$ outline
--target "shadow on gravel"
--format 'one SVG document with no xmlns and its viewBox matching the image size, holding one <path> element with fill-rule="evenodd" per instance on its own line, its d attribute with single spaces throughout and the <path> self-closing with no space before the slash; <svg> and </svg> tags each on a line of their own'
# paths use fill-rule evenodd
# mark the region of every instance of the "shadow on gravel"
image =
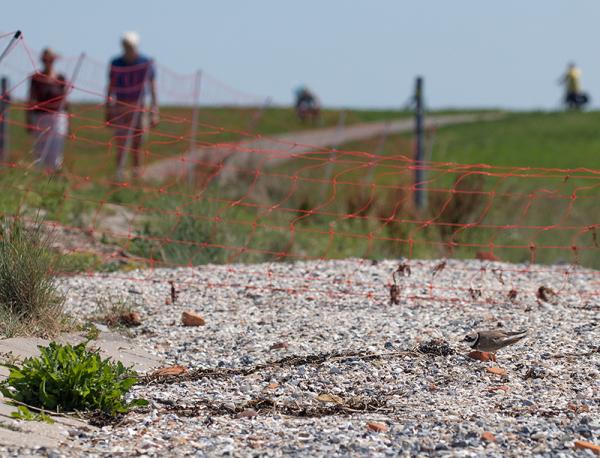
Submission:
<svg viewBox="0 0 600 458">
<path fill-rule="evenodd" d="M 295 403 L 279 403 L 267 398 L 260 398 L 238 405 L 233 408 L 222 403 L 214 403 L 207 400 L 203 400 L 188 406 L 172 405 L 168 402 L 160 401 L 161 404 L 167 404 L 163 413 L 175 413 L 180 416 L 191 417 L 198 417 L 203 415 L 214 416 L 232 415 L 239 417 L 251 417 L 260 414 L 277 414 L 289 416 L 310 418 L 337 415 L 348 415 L 358 413 L 385 413 L 393 411 L 387 407 L 387 401 L 391 396 L 400 393 L 385 393 L 385 396 L 356 396 L 346 399 L 340 399 L 335 403 L 329 403 L 321 405 L 302 405 Z"/>
<path fill-rule="evenodd" d="M 226 378 L 234 376 L 245 376 L 253 374 L 260 371 L 272 368 L 295 367 L 305 365 L 319 365 L 328 362 L 342 362 L 350 360 L 361 360 L 365 361 L 406 356 L 417 356 L 423 353 L 417 349 L 414 351 L 402 351 L 382 353 L 348 351 L 346 352 L 331 352 L 312 355 L 305 355 L 299 356 L 293 355 L 274 361 L 256 365 L 248 368 L 218 368 L 198 369 L 182 375 L 164 375 L 153 373 L 141 378 L 139 383 L 143 385 L 160 384 L 168 384 L 199 380 L 203 378 L 217 379 Z"/>
</svg>

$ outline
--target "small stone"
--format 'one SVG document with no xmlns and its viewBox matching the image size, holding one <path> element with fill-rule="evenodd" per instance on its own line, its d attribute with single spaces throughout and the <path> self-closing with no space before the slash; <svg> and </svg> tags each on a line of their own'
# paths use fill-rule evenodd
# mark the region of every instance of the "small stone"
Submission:
<svg viewBox="0 0 600 458">
<path fill-rule="evenodd" d="M 522 436 L 528 436 L 531 434 L 531 430 L 526 426 L 523 426 L 520 431 L 519 431 L 516 433 Z"/>
<path fill-rule="evenodd" d="M 271 383 L 266 386 L 266 389 L 273 390 L 278 388 L 279 386 L 279 384 L 277 383 Z"/>
<path fill-rule="evenodd" d="M 542 378 L 546 376 L 546 371 L 543 367 L 533 366 L 528 369 L 524 376 L 524 379 L 537 379 Z"/>
<path fill-rule="evenodd" d="M 249 365 L 253 364 L 254 360 L 249 356 L 247 355 L 245 355 L 240 358 L 240 363 L 243 365 Z"/>
<path fill-rule="evenodd" d="M 576 449 L 587 450 L 589 450 L 593 452 L 598 455 L 600 455 L 600 445 L 597 445 L 589 442 L 583 441 L 575 441 L 574 445 Z"/>
<path fill-rule="evenodd" d="M 491 367 L 486 369 L 487 372 L 495 375 L 502 376 L 506 376 L 507 374 L 507 370 L 502 368 L 496 367 Z"/>
<path fill-rule="evenodd" d="M 324 393 L 322 393 L 317 396 L 317 400 L 327 403 L 343 404 L 344 400 L 341 397 L 334 394 Z"/>
<path fill-rule="evenodd" d="M 197 313 L 192 311 L 183 311 L 181 318 L 182 324 L 185 326 L 201 326 L 205 325 L 205 321 L 203 317 Z"/>
<path fill-rule="evenodd" d="M 123 325 L 128 326 L 140 326 L 142 322 L 140 314 L 137 312 L 128 312 L 130 313 L 125 313 L 120 316 L 119 320 Z"/>
<path fill-rule="evenodd" d="M 511 388 L 505 385 L 498 385 L 500 386 L 496 386 L 490 387 L 489 386 L 488 391 L 492 392 L 497 391 L 501 391 L 508 392 L 510 389 Z"/>
<path fill-rule="evenodd" d="M 224 408 L 232 412 L 233 412 L 236 410 L 236 406 L 235 403 L 231 402 L 227 402 L 223 404 L 223 408 Z"/>
<path fill-rule="evenodd" d="M 287 342 L 279 342 L 272 345 L 271 344 L 270 350 L 285 349 L 286 349 L 289 347 L 289 343 Z"/>
<path fill-rule="evenodd" d="M 382 433 L 387 432 L 388 428 L 386 424 L 381 422 L 368 422 L 367 425 L 367 429 L 375 432 Z"/>
<path fill-rule="evenodd" d="M 496 440 L 496 438 L 494 434 L 488 431 L 486 431 L 481 435 L 481 439 L 486 442 L 495 442 Z"/>
<path fill-rule="evenodd" d="M 252 409 L 246 409 L 236 414 L 236 418 L 240 419 L 245 418 L 252 418 L 258 415 L 258 413 L 256 410 Z"/>
<path fill-rule="evenodd" d="M 582 426 L 582 427 L 577 428 L 576 432 L 580 435 L 588 439 L 592 439 L 593 437 L 593 435 L 590 429 Z"/>
<path fill-rule="evenodd" d="M 531 438 L 534 440 L 539 441 L 545 439 L 547 436 L 548 435 L 544 432 L 540 431 L 531 435 Z"/>
</svg>

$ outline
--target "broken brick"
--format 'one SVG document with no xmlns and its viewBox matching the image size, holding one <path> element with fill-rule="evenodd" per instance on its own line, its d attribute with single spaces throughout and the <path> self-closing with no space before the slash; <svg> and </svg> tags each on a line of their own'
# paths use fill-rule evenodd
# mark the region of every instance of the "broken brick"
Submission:
<svg viewBox="0 0 600 458">
<path fill-rule="evenodd" d="M 576 449 L 589 450 L 593 452 L 597 455 L 600 455 L 600 446 L 589 442 L 583 441 L 575 441 L 574 445 Z"/>
<path fill-rule="evenodd" d="M 367 428 L 372 431 L 377 432 L 381 432 L 381 433 L 389 431 L 388 430 L 388 428 L 386 424 L 381 422 L 368 422 L 367 424 Z"/>
<path fill-rule="evenodd" d="M 156 370 L 152 373 L 152 376 L 176 376 L 184 374 L 188 371 L 187 370 L 186 368 L 180 365 L 174 365 L 176 366 L 172 366 L 160 368 Z"/>
<path fill-rule="evenodd" d="M 491 367 L 486 369 L 488 373 L 494 374 L 495 375 L 504 376 L 507 374 L 507 370 L 503 368 L 495 367 Z"/>
<path fill-rule="evenodd" d="M 492 361 L 496 362 L 496 358 L 495 354 L 487 352 L 475 351 L 471 351 L 467 356 L 473 359 L 478 360 L 484 362 Z"/>
<path fill-rule="evenodd" d="M 184 311 L 181 316 L 182 324 L 185 326 L 201 326 L 205 325 L 205 321 L 203 317 L 197 313 L 192 311 Z"/>
<path fill-rule="evenodd" d="M 481 438 L 483 441 L 490 442 L 495 442 L 496 440 L 496 438 L 494 434 L 488 431 L 482 433 Z"/>
</svg>

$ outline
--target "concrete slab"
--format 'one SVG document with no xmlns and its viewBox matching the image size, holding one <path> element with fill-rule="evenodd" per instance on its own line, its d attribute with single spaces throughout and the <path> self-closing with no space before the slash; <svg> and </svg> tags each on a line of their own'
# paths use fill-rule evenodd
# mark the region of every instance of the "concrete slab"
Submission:
<svg viewBox="0 0 600 458">
<path fill-rule="evenodd" d="M 55 424 L 49 424 L 41 422 L 16 420 L 10 417 L 10 413 L 15 411 L 15 407 L 7 404 L 5 398 L 0 397 L 0 446 L 17 447 L 43 447 L 56 448 L 69 437 L 69 430 L 91 430 L 95 429 L 82 420 L 57 416 L 53 416 Z M 136 345 L 134 341 L 114 332 L 101 331 L 97 340 L 92 341 L 90 345 L 99 348 L 102 355 L 120 361 L 127 366 L 133 366 L 137 372 L 146 372 L 161 365 L 160 359 L 147 353 Z M 45 346 L 51 341 L 39 338 L 20 338 L 15 338 L 0 340 L 0 359 L 5 359 L 8 354 L 21 359 L 39 354 L 38 346 Z M 55 340 L 59 342 L 76 344 L 85 340 L 84 333 L 74 333 L 61 336 Z M 8 375 L 8 369 L 0 367 L 0 379 L 5 379 Z"/>
</svg>

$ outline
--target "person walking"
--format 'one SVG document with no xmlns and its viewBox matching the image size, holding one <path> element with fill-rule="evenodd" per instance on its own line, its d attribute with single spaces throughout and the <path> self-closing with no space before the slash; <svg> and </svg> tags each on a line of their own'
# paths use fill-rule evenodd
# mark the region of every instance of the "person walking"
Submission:
<svg viewBox="0 0 600 458">
<path fill-rule="evenodd" d="M 573 110 L 581 109 L 584 105 L 588 103 L 588 96 L 581 90 L 581 70 L 572 62 L 570 62 L 564 75 L 560 78 L 559 83 L 565 86 L 565 96 L 564 101 L 567 108 Z"/>
<path fill-rule="evenodd" d="M 314 124 L 320 119 L 320 103 L 317 97 L 309 88 L 304 85 L 300 85 L 295 91 L 295 108 L 298 119 L 303 123 L 308 120 Z"/>
<path fill-rule="evenodd" d="M 42 70 L 31 75 L 26 115 L 26 130 L 36 137 L 33 152 L 37 166 L 45 171 L 53 173 L 59 171 L 63 165 L 64 144 L 68 129 L 68 106 L 66 102 L 67 90 L 67 83 L 65 77 L 55 71 L 54 64 L 58 56 L 51 48 L 45 48 L 41 54 Z"/>
<path fill-rule="evenodd" d="M 122 35 L 121 41 L 123 53 L 112 60 L 110 65 L 106 98 L 106 121 L 114 128 L 113 139 L 117 149 L 117 166 L 116 177 L 119 182 L 124 179 L 127 157 L 130 153 L 133 160 L 132 178 L 138 178 L 140 173 L 140 149 L 144 135 L 148 130 L 148 124 L 152 127 L 157 126 L 159 119 L 159 113 L 157 101 L 155 79 L 155 71 L 153 61 L 139 52 L 139 35 L 134 32 L 127 32 Z M 150 95 L 150 112 L 145 108 L 147 95 Z"/>
</svg>

